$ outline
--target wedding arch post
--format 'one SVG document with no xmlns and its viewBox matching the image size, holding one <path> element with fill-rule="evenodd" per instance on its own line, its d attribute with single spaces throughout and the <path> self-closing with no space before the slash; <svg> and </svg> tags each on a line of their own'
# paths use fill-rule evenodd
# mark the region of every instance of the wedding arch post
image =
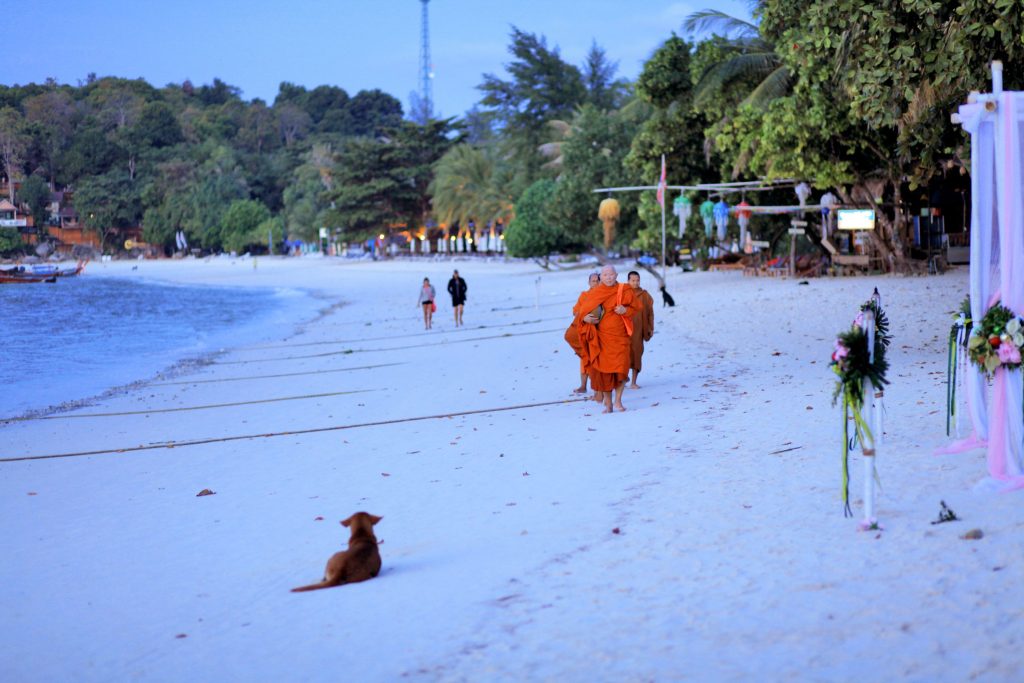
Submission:
<svg viewBox="0 0 1024 683">
<path fill-rule="evenodd" d="M 876 407 L 881 405 L 879 393 L 875 389 L 870 379 L 865 376 L 862 388 L 865 404 L 870 420 L 870 440 L 860 442 L 864 464 L 864 518 L 860 525 L 860 529 L 869 529 L 877 526 L 877 520 L 875 516 L 875 502 L 876 456 L 881 435 L 876 420 Z M 867 339 L 867 344 L 870 362 L 874 364 L 874 353 L 876 326 L 874 311 L 870 308 L 863 311 L 864 328 Z"/>
<path fill-rule="evenodd" d="M 992 94 L 973 93 L 952 118 L 971 135 L 971 189 L 972 193 L 970 287 L 971 317 L 976 327 L 992 306 L 1000 303 L 1018 317 L 1024 314 L 1024 140 L 1020 128 L 1024 120 L 1024 92 L 1004 92 L 1002 88 L 1002 63 L 992 62 Z M 1021 369 L 995 368 L 991 405 L 986 405 L 985 378 L 980 368 L 972 362 L 968 371 L 968 405 L 974 432 L 973 436 L 942 451 L 955 452 L 987 444 L 989 475 L 1008 488 L 1024 488 L 1024 408 Z"/>
</svg>

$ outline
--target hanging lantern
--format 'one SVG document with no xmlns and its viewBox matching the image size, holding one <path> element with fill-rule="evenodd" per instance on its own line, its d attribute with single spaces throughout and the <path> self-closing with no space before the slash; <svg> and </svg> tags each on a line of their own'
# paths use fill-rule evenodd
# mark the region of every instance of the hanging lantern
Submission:
<svg viewBox="0 0 1024 683">
<path fill-rule="evenodd" d="M 806 202 L 811 193 L 811 188 L 806 182 L 802 182 L 795 186 L 794 190 L 798 197 L 800 206 L 806 205 Z"/>
<path fill-rule="evenodd" d="M 735 212 L 737 216 L 737 221 L 740 227 L 740 243 L 745 245 L 748 232 L 749 225 L 752 214 L 749 203 L 744 200 L 737 205 Z"/>
<path fill-rule="evenodd" d="M 679 219 L 678 237 L 682 238 L 685 231 L 685 225 L 692 212 L 692 203 L 686 196 L 682 194 L 673 201 L 673 212 Z"/>
<path fill-rule="evenodd" d="M 715 203 L 710 200 L 710 197 L 700 205 L 699 212 L 705 227 L 705 233 L 707 238 L 711 237 L 714 224 L 714 211 Z"/>
<path fill-rule="evenodd" d="M 826 192 L 820 199 L 822 222 L 822 234 L 823 238 L 828 238 L 830 232 L 834 230 L 836 219 L 835 209 L 838 205 L 838 199 L 830 192 Z"/>
<path fill-rule="evenodd" d="M 714 221 L 717 227 L 717 238 L 720 242 L 725 240 L 727 230 L 729 214 L 729 206 L 723 199 L 716 203 L 713 208 Z"/>
<path fill-rule="evenodd" d="M 600 201 L 598 217 L 602 222 L 604 230 L 604 246 L 606 251 L 610 249 L 615 237 L 615 226 L 620 214 L 620 206 L 618 201 L 610 197 Z"/>
</svg>

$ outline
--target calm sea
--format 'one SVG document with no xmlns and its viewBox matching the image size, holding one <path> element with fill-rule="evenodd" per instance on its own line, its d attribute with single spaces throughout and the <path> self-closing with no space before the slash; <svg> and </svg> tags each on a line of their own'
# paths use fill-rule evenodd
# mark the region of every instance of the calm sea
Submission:
<svg viewBox="0 0 1024 683">
<path fill-rule="evenodd" d="M 196 358 L 227 347 L 234 347 L 288 334 L 297 323 L 316 314 L 317 301 L 299 290 L 257 289 L 179 285 L 85 275 L 52 283 L 0 285 L 0 419 L 100 395 L 110 389 L 151 377 L 185 359 Z"/>
</svg>

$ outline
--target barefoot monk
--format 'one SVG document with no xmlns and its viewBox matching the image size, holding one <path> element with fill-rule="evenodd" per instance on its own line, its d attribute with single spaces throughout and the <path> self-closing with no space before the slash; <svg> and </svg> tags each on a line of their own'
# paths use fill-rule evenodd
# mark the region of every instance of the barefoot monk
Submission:
<svg viewBox="0 0 1024 683">
<path fill-rule="evenodd" d="M 572 391 L 575 393 L 584 395 L 587 391 L 587 386 L 588 376 L 582 360 L 582 350 L 577 328 L 577 323 L 580 315 L 579 306 L 579 302 L 573 309 L 574 319 L 567 329 L 564 336 L 566 341 L 577 355 L 581 357 L 580 370 L 580 386 Z M 600 283 L 600 275 L 596 272 L 592 272 L 588 278 L 588 289 L 592 289 Z"/>
<path fill-rule="evenodd" d="M 581 357 L 590 379 L 592 388 L 598 392 L 606 413 L 616 410 L 625 411 L 621 400 L 625 382 L 628 378 L 630 366 L 630 342 L 633 314 L 641 310 L 640 302 L 628 285 L 617 283 L 617 272 L 612 265 L 602 267 L 600 276 L 601 284 L 582 294 L 577 304 L 577 328 L 581 345 Z"/>
<path fill-rule="evenodd" d="M 653 297 L 646 291 L 640 287 L 640 274 L 636 271 L 630 271 L 627 276 L 628 283 L 641 304 L 641 311 L 633 315 L 633 329 L 631 337 L 631 353 L 630 368 L 632 372 L 632 380 L 629 386 L 633 389 L 640 388 L 637 382 L 638 375 L 642 368 L 642 360 L 645 343 L 650 340 L 653 335 L 654 329 Z"/>
</svg>

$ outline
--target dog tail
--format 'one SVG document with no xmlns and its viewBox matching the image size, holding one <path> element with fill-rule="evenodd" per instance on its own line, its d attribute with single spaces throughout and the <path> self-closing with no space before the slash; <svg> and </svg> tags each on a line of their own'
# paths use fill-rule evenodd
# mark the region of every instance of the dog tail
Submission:
<svg viewBox="0 0 1024 683">
<path fill-rule="evenodd" d="M 321 581 L 321 582 L 304 586 L 291 589 L 291 592 L 302 592 L 316 590 L 331 587 L 336 584 L 325 582 L 327 581 Z"/>
</svg>

